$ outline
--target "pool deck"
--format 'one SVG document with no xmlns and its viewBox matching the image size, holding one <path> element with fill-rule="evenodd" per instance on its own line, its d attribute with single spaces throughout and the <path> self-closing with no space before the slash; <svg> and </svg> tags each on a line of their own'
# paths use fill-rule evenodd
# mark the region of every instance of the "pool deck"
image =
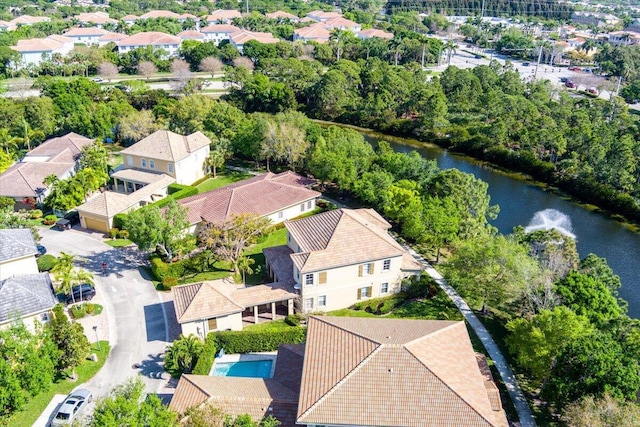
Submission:
<svg viewBox="0 0 640 427">
<path fill-rule="evenodd" d="M 251 353 L 243 354 L 225 354 L 221 357 L 216 357 L 212 366 L 209 376 L 213 376 L 214 369 L 217 363 L 223 363 L 244 362 L 255 361 L 268 360 L 272 361 L 270 377 L 268 378 L 273 378 L 275 371 L 276 362 L 277 356 L 277 351 L 272 352 Z"/>
</svg>

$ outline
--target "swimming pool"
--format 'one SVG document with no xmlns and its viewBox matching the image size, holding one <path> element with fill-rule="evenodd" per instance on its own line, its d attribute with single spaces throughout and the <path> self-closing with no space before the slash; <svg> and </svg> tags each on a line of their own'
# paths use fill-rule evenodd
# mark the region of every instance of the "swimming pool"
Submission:
<svg viewBox="0 0 640 427">
<path fill-rule="evenodd" d="M 213 376 L 251 377 L 260 378 L 271 378 L 271 373 L 273 361 L 271 360 L 256 360 L 254 361 L 222 362 L 224 363 L 216 362 L 213 371 Z"/>
</svg>

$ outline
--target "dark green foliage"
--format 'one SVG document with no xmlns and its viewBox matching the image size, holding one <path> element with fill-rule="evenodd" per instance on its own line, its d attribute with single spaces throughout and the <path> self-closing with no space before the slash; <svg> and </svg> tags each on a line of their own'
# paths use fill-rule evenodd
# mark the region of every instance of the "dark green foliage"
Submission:
<svg viewBox="0 0 640 427">
<path fill-rule="evenodd" d="M 57 363 L 56 369 L 59 374 L 68 369 L 72 371 L 81 363 L 83 359 L 89 355 L 90 347 L 82 326 L 78 323 L 70 322 L 60 304 L 53 308 L 53 319 L 47 324 L 46 328 L 55 344 L 60 352 L 60 356 Z"/>
<path fill-rule="evenodd" d="M 215 334 L 208 334 L 205 339 L 203 347 L 196 364 L 193 370 L 193 374 L 198 375 L 209 375 L 215 359 L 217 353 L 216 336 Z"/>
<path fill-rule="evenodd" d="M 184 336 L 180 334 L 180 337 L 167 347 L 164 360 L 164 369 L 168 372 L 175 378 L 179 378 L 184 373 L 188 374 L 192 373 L 204 348 L 204 344 L 200 338 L 194 335 Z"/>
<path fill-rule="evenodd" d="M 176 183 L 173 183 L 168 186 L 168 194 L 171 195 L 180 191 L 184 189 L 189 187 L 190 186 Z"/>
<path fill-rule="evenodd" d="M 423 298 L 429 298 L 434 296 L 438 291 L 437 283 L 427 274 L 422 274 L 419 278 L 413 277 L 403 280 L 402 285 L 402 291 L 408 299 Z"/>
<path fill-rule="evenodd" d="M 438 0 L 425 1 L 423 0 L 395 0 L 386 2 L 387 12 L 395 14 L 408 11 L 412 12 L 416 11 L 430 13 L 438 13 L 448 15 L 458 15 L 462 14 L 475 15 L 480 15 L 481 7 L 484 11 L 485 16 L 534 16 L 553 19 L 563 20 L 569 20 L 574 7 L 570 4 L 558 2 L 531 2 L 520 0 L 516 1 L 494 0 L 489 0 L 484 3 L 468 1 Z"/>
<path fill-rule="evenodd" d="M 280 344 L 296 344 L 304 342 L 306 337 L 306 328 L 298 327 L 293 327 L 289 329 L 274 331 L 224 331 L 214 333 L 216 340 L 216 344 L 219 349 L 223 349 L 227 353 L 241 353 L 258 352 L 275 351 Z"/>
<path fill-rule="evenodd" d="M 50 254 L 45 254 L 37 258 L 38 271 L 43 272 L 47 272 L 49 271 L 57 264 L 58 260 L 56 257 Z"/>
<path fill-rule="evenodd" d="M 113 221 L 114 228 L 122 230 L 124 227 L 125 221 L 127 217 L 127 214 L 123 213 L 119 213 L 114 216 Z"/>
<path fill-rule="evenodd" d="M 397 307 L 404 303 L 407 295 L 403 293 L 398 293 L 388 297 L 371 299 L 354 304 L 353 308 L 356 310 L 361 310 L 378 315 L 384 315 L 389 313 Z"/>
<path fill-rule="evenodd" d="M 165 278 L 169 277 L 178 278 L 183 276 L 185 271 L 184 263 L 180 261 L 169 263 L 164 262 L 160 257 L 156 255 L 152 255 L 150 259 L 151 267 L 153 273 L 159 280 L 164 281 Z"/>
<path fill-rule="evenodd" d="M 607 320 L 613 319 L 623 314 L 621 307 L 619 306 L 616 298 L 605 284 L 587 275 L 576 272 L 572 272 L 565 278 L 557 283 L 554 289 L 560 296 L 564 304 L 570 308 L 579 315 L 583 315 L 590 319 L 594 324 L 600 324 Z"/>
<path fill-rule="evenodd" d="M 171 276 L 166 276 L 162 281 L 162 285 L 164 289 L 169 289 L 174 286 L 178 285 L 178 278 Z"/>
<path fill-rule="evenodd" d="M 304 317 L 298 313 L 293 313 L 295 314 L 287 315 L 285 318 L 285 323 L 286 323 L 291 326 L 299 326 Z"/>
</svg>

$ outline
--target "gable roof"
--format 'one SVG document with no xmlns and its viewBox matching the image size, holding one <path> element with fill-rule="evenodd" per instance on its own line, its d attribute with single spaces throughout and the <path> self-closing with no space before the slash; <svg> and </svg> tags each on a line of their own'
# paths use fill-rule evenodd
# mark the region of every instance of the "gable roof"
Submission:
<svg viewBox="0 0 640 427">
<path fill-rule="evenodd" d="M 175 19 L 180 19 L 181 15 L 177 13 L 171 11 L 165 10 L 154 10 L 143 14 L 138 18 L 141 19 L 164 18 Z"/>
<path fill-rule="evenodd" d="M 100 37 L 99 40 L 101 42 L 109 42 L 111 41 L 116 42 L 123 39 L 129 37 L 125 34 L 118 33 L 112 32 L 107 32 L 107 33 Z"/>
<path fill-rule="evenodd" d="M 279 39 L 274 37 L 271 33 L 265 32 L 261 32 L 249 31 L 242 29 L 238 31 L 230 34 L 230 38 L 233 43 L 238 45 L 242 45 L 251 40 L 254 40 L 265 44 L 276 43 L 280 41 Z"/>
<path fill-rule="evenodd" d="M 240 28 L 233 25 L 227 24 L 212 24 L 200 29 L 200 33 L 226 33 L 228 34 L 240 31 L 242 30 Z"/>
<path fill-rule="evenodd" d="M 384 31 L 379 29 L 375 29 L 371 28 L 371 29 L 362 30 L 357 33 L 362 37 L 367 38 L 375 37 L 389 39 L 393 39 L 393 34 Z"/>
<path fill-rule="evenodd" d="M 58 302 L 54 294 L 50 278 L 48 273 L 39 273 L 14 276 L 6 279 L 0 282 L 0 323 L 6 323 L 12 321 L 15 316 L 25 317 L 50 310 L 55 306 Z"/>
<path fill-rule="evenodd" d="M 160 32 L 140 32 L 122 39 L 116 43 L 119 46 L 137 46 L 160 45 L 178 45 L 182 42 L 180 38 L 172 35 Z"/>
<path fill-rule="evenodd" d="M 494 410 L 467 333 L 463 322 L 392 319 L 374 319 L 331 317 L 310 317 L 309 322 L 299 401 L 297 422 L 301 424 L 326 424 L 382 426 L 487 426 L 507 426 L 502 410 Z"/>
<path fill-rule="evenodd" d="M 11 260 L 30 256 L 34 256 L 38 253 L 36 243 L 30 230 L 28 229 L 0 229 L 0 264 Z"/>
<path fill-rule="evenodd" d="M 328 41 L 330 37 L 330 33 L 321 22 L 319 22 L 309 26 L 301 28 L 294 30 L 294 33 L 299 37 L 304 39 Z"/>
<path fill-rule="evenodd" d="M 178 33 L 179 34 L 175 35 L 183 40 L 188 39 L 196 39 L 194 40 L 204 39 L 204 34 L 201 33 L 196 31 L 190 30 L 185 30 L 185 31 Z"/>
<path fill-rule="evenodd" d="M 95 27 L 77 27 L 71 29 L 64 33 L 64 36 L 69 37 L 94 36 L 103 36 L 109 32 L 101 28 Z"/>
<path fill-rule="evenodd" d="M 360 27 L 360 24 L 345 18 L 341 16 L 338 16 L 324 21 L 325 28 L 353 28 Z"/>
<path fill-rule="evenodd" d="M 187 157 L 192 153 L 202 148 L 211 144 L 211 140 L 199 131 L 186 136 L 181 135 L 167 130 L 158 130 L 129 147 L 120 152 L 124 155 L 132 155 L 145 157 L 164 161 L 177 162 Z M 127 44 L 122 41 L 121 44 Z"/>
<path fill-rule="evenodd" d="M 76 18 L 79 22 L 86 23 L 102 24 L 109 23 L 117 23 L 117 20 L 110 18 L 106 12 L 97 11 L 99 12 L 83 12 L 77 15 Z"/>
<path fill-rule="evenodd" d="M 250 213 L 260 216 L 265 216 L 283 209 L 320 196 L 320 193 L 306 188 L 313 181 L 302 177 L 290 171 L 277 174 L 268 173 L 254 177 L 210 191 L 178 200 L 181 205 L 187 208 L 187 215 L 191 225 L 196 224 L 204 220 L 219 225 L 233 216 L 245 213 Z"/>
<path fill-rule="evenodd" d="M 73 43 L 73 39 L 59 35 L 51 35 L 45 38 L 28 39 L 18 40 L 15 46 L 11 46 L 12 49 L 21 52 L 51 52 L 63 48 L 66 44 Z"/>
<path fill-rule="evenodd" d="M 31 25 L 37 23 L 43 22 L 50 21 L 49 17 L 42 16 L 38 16 L 22 15 L 10 21 L 10 23 L 14 26 L 21 24 L 24 25 Z"/>
<path fill-rule="evenodd" d="M 300 252 L 291 255 L 292 261 L 302 273 L 332 268 L 399 256 L 403 256 L 407 252 L 386 232 L 391 226 L 374 209 L 337 209 L 297 220 L 284 221 L 288 231 L 300 248 Z"/>
<path fill-rule="evenodd" d="M 206 18 L 207 22 L 226 21 L 242 17 L 241 13 L 237 10 L 228 10 L 218 9 L 210 13 Z"/>
<path fill-rule="evenodd" d="M 283 11 L 279 10 L 274 12 L 268 13 L 266 13 L 265 17 L 272 19 L 282 19 L 299 20 L 299 16 Z"/>
</svg>

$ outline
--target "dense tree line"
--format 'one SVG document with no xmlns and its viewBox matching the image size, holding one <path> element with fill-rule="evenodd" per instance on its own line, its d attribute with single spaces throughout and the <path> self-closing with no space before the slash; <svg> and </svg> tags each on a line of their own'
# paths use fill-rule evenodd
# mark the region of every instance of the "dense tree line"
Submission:
<svg viewBox="0 0 640 427">
<path fill-rule="evenodd" d="M 564 20 L 569 20 L 573 11 L 573 6 L 567 3 L 546 0 L 524 1 L 488 0 L 484 2 L 476 0 L 472 1 L 456 0 L 388 0 L 386 6 L 387 12 L 392 13 L 399 11 L 417 11 L 427 13 L 434 12 L 453 16 L 468 15 L 480 15 L 484 4 L 484 16 L 534 16 Z"/>
</svg>

